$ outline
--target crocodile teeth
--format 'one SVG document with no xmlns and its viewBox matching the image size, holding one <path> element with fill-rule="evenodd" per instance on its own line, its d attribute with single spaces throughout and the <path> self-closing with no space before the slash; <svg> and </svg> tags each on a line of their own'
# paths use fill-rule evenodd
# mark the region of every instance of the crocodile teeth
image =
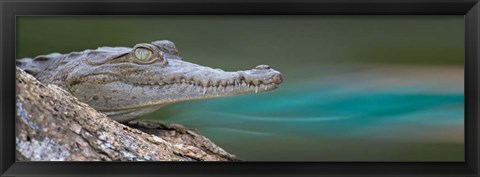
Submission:
<svg viewBox="0 0 480 177">
<path fill-rule="evenodd" d="M 202 86 L 207 87 L 209 83 L 209 81 L 207 80 L 202 80 L 201 82 Z"/>
<path fill-rule="evenodd" d="M 255 86 L 255 93 L 258 93 L 258 90 L 259 86 Z"/>
<path fill-rule="evenodd" d="M 207 89 L 208 88 L 204 86 L 203 89 L 203 93 L 205 96 Z"/>
<path fill-rule="evenodd" d="M 220 83 L 221 86 L 226 86 L 227 82 L 225 80 L 221 80 Z"/>
</svg>

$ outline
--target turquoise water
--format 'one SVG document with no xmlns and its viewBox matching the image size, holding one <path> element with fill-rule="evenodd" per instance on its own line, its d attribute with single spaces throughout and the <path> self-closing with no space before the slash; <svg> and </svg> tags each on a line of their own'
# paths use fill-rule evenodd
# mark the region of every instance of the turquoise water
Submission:
<svg viewBox="0 0 480 177">
<path fill-rule="evenodd" d="M 228 151 L 246 160 L 298 160 L 302 161 L 355 160 L 368 161 L 383 160 L 459 160 L 463 160 L 463 135 L 464 97 L 461 85 L 440 85 L 431 81 L 441 78 L 431 78 L 430 82 L 416 81 L 401 85 L 390 85 L 379 89 L 378 86 L 389 80 L 380 75 L 363 77 L 352 74 L 333 79 L 322 78 L 289 84 L 287 79 L 285 84 L 273 92 L 206 100 L 201 100 L 170 105 L 147 117 L 169 123 L 177 123 L 195 128 Z M 417 154 L 412 157 L 406 154 Z"/>
</svg>

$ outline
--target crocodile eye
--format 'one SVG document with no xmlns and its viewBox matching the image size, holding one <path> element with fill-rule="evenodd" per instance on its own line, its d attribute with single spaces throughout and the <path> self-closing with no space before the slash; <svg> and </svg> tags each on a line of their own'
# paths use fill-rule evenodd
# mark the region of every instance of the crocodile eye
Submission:
<svg viewBox="0 0 480 177">
<path fill-rule="evenodd" d="M 157 51 L 155 46 L 150 44 L 139 44 L 135 45 L 133 50 L 131 54 L 134 62 L 138 64 L 150 64 L 158 62 L 159 63 L 165 65 L 167 64 L 167 62 L 163 57 L 163 53 L 157 49 Z"/>
<path fill-rule="evenodd" d="M 135 57 L 142 62 L 146 62 L 146 63 L 150 61 L 152 59 L 153 53 L 150 49 L 142 48 L 144 47 L 138 47 L 140 48 L 136 48 L 134 52 Z"/>
</svg>

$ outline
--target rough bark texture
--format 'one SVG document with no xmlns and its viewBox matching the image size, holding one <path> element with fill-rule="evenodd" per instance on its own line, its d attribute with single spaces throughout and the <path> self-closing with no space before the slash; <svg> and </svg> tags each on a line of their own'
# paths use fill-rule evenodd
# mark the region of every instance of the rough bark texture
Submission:
<svg viewBox="0 0 480 177">
<path fill-rule="evenodd" d="M 193 130 L 179 125 L 173 125 L 169 126 L 154 122 L 130 122 L 129 124 L 132 128 L 114 121 L 85 104 L 79 101 L 69 93 L 53 85 L 46 85 L 39 82 L 32 76 L 17 67 L 16 74 L 16 160 L 39 161 L 52 161 L 56 160 L 77 161 L 105 160 L 110 161 L 129 161 L 133 160 L 164 161 L 228 161 L 237 160 L 236 158 Z"/>
</svg>

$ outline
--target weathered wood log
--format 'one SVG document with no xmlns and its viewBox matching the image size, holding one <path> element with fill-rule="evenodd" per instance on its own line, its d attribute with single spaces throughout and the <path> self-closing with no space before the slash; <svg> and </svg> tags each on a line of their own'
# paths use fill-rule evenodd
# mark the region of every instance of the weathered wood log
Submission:
<svg viewBox="0 0 480 177">
<path fill-rule="evenodd" d="M 155 122 L 132 122 L 128 124 L 134 128 L 124 125 L 110 119 L 103 114 L 98 112 L 86 104 L 79 101 L 70 94 L 57 86 L 42 84 L 33 77 L 17 67 L 16 75 L 16 159 L 22 161 L 52 161 L 57 160 L 64 161 L 92 161 L 96 160 L 117 161 L 145 160 L 152 161 L 228 161 L 237 160 L 235 156 L 228 153 L 194 130 L 178 125 L 170 126 Z"/>
</svg>

